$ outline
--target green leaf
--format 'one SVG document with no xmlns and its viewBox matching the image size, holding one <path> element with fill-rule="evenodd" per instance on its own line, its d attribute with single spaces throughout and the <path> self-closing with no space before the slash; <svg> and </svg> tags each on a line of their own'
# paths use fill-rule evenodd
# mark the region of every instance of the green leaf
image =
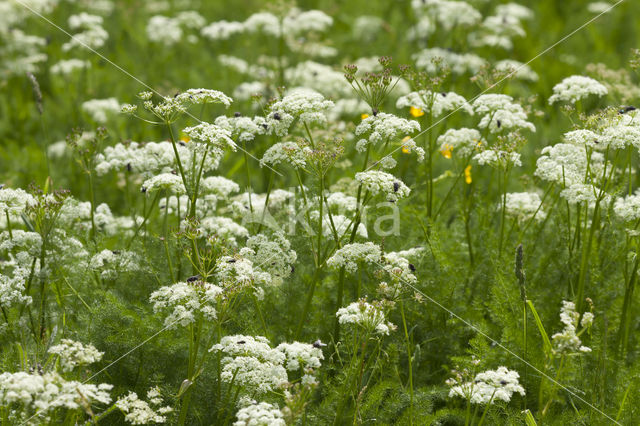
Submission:
<svg viewBox="0 0 640 426">
<path fill-rule="evenodd" d="M 536 324 L 539 330 L 543 340 L 543 347 L 545 354 L 549 357 L 551 354 L 552 347 L 547 332 L 546 332 L 539 316 L 531 300 L 527 300 L 527 304 L 531 310 L 534 316 Z"/>
<path fill-rule="evenodd" d="M 523 412 L 525 416 L 525 422 L 527 426 L 537 426 L 535 419 L 530 411 L 531 410 L 524 410 Z"/>
</svg>

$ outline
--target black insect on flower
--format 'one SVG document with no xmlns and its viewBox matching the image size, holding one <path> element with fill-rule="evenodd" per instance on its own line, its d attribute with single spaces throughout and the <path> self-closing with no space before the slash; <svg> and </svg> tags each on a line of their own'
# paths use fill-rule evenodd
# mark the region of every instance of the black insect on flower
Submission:
<svg viewBox="0 0 640 426">
<path fill-rule="evenodd" d="M 501 128 L 501 122 L 502 121 L 498 120 L 496 122 L 498 128 Z"/>
<path fill-rule="evenodd" d="M 623 108 L 618 111 L 619 114 L 624 114 L 632 111 L 637 110 L 637 108 L 633 106 L 628 106 Z"/>
<path fill-rule="evenodd" d="M 201 275 L 198 274 L 198 275 L 191 276 L 185 281 L 189 282 L 193 282 L 197 281 L 201 279 Z"/>
<path fill-rule="evenodd" d="M 236 343 L 238 344 L 244 344 L 247 342 L 243 340 L 241 340 Z"/>
<path fill-rule="evenodd" d="M 243 115 L 239 112 L 235 112 L 234 115 L 234 117 L 240 117 Z"/>
<path fill-rule="evenodd" d="M 226 262 L 229 263 L 235 263 L 236 261 L 236 259 L 232 259 L 234 258 L 230 259 Z"/>
<path fill-rule="evenodd" d="M 393 188 L 394 192 L 397 192 L 398 191 L 400 187 L 400 183 L 397 181 L 396 180 L 393 184 Z"/>
<path fill-rule="evenodd" d="M 326 344 L 322 343 L 320 339 L 318 339 L 313 343 L 313 347 L 316 348 L 321 348 L 327 346 Z"/>
<path fill-rule="evenodd" d="M 279 113 L 277 112 L 273 114 L 273 119 L 280 121 L 281 119 L 281 117 Z"/>
<path fill-rule="evenodd" d="M 409 269 L 413 272 L 417 271 L 416 270 L 415 266 L 411 263 L 409 263 Z"/>
</svg>

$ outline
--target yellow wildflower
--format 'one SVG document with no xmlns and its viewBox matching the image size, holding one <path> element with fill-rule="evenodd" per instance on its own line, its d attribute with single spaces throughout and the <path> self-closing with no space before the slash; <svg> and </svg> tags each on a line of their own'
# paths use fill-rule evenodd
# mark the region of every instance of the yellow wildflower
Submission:
<svg viewBox="0 0 640 426">
<path fill-rule="evenodd" d="M 417 118 L 422 116 L 424 115 L 424 111 L 423 113 L 422 109 L 411 106 L 410 109 L 410 113 L 413 117 Z"/>
<path fill-rule="evenodd" d="M 369 117 L 369 114 L 364 113 L 362 114 L 361 115 L 361 119 L 363 120 Z"/>
<path fill-rule="evenodd" d="M 473 166 L 469 165 L 465 168 L 464 172 L 465 176 L 465 181 L 467 184 L 471 184 L 472 183 L 471 168 Z"/>
<path fill-rule="evenodd" d="M 402 147 L 402 151 L 403 153 L 408 154 L 411 152 L 408 146 L 404 145 L 404 143 L 410 140 L 411 140 L 411 138 L 410 136 L 406 136 L 402 141 L 403 143 Z"/>
<path fill-rule="evenodd" d="M 451 159 L 452 155 L 453 146 L 446 144 L 442 150 L 440 151 L 443 156 L 448 159 Z"/>
</svg>

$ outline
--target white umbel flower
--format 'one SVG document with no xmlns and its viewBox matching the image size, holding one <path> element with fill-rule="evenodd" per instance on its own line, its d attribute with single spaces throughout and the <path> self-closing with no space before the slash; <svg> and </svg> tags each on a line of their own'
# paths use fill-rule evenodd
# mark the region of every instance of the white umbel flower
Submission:
<svg viewBox="0 0 640 426">
<path fill-rule="evenodd" d="M 144 181 L 141 187 L 142 192 L 149 194 L 160 190 L 167 190 L 177 195 L 181 195 L 187 193 L 181 177 L 171 173 L 162 173 Z"/>
<path fill-rule="evenodd" d="M 490 370 L 477 374 L 473 382 L 467 382 L 459 383 L 454 380 L 447 382 L 454 385 L 450 390 L 449 397 L 458 396 L 468 400 L 472 403 L 482 405 L 495 403 L 497 401 L 509 402 L 515 393 L 525 396 L 525 390 L 519 383 L 519 374 L 515 371 L 509 370 L 505 367 L 500 367 L 495 370 Z"/>
<path fill-rule="evenodd" d="M 97 350 L 93 345 L 87 344 L 87 345 L 68 339 L 62 339 L 61 343 L 50 347 L 48 351 L 49 353 L 58 355 L 63 371 L 67 372 L 72 370 L 78 366 L 91 364 L 100 361 L 104 353 Z"/>
<path fill-rule="evenodd" d="M 374 171 L 371 171 L 356 173 L 355 178 L 363 187 L 373 195 L 381 194 L 385 196 L 387 201 L 391 202 L 395 202 L 400 199 L 407 197 L 410 193 L 410 189 L 401 181 L 390 174 L 385 172 L 372 170 Z"/>
<path fill-rule="evenodd" d="M 177 323 L 183 327 L 196 322 L 198 314 L 208 321 L 214 321 L 217 317 L 216 307 L 223 292 L 222 288 L 213 284 L 201 281 L 195 281 L 191 282 L 181 282 L 168 286 L 163 287 L 152 293 L 150 297 L 150 301 L 153 305 L 154 312 L 163 312 L 167 314 L 164 321 L 165 325 L 175 329 Z"/>
<path fill-rule="evenodd" d="M 334 253 L 326 262 L 329 267 L 333 269 L 337 269 L 343 267 L 349 272 L 354 273 L 357 269 L 359 261 L 371 264 L 378 264 L 381 260 L 381 251 L 380 247 L 372 242 L 367 242 L 365 243 L 354 243 L 345 245 Z"/>
<path fill-rule="evenodd" d="M 553 104 L 557 102 L 564 102 L 575 103 L 591 95 L 600 96 L 604 96 L 608 94 L 608 90 L 603 84 L 592 78 L 584 76 L 575 75 L 566 78 L 560 83 L 554 86 L 553 90 L 554 94 L 549 98 L 549 104 Z"/>
<path fill-rule="evenodd" d="M 507 193 L 505 211 L 507 216 L 511 217 L 519 223 L 522 223 L 531 219 L 535 215 L 535 219 L 538 221 L 542 220 L 546 217 L 546 213 L 541 208 L 541 200 L 539 195 L 534 192 L 522 192 L 518 193 Z"/>
<path fill-rule="evenodd" d="M 236 426 L 286 426 L 285 420 L 283 419 L 284 415 L 277 405 L 264 402 L 256 403 L 255 401 L 250 404 L 240 409 L 236 414 L 237 420 L 233 425 Z"/>
<path fill-rule="evenodd" d="M 353 324 L 361 327 L 368 331 L 383 335 L 388 335 L 391 331 L 395 330 L 395 325 L 386 321 L 385 313 L 378 304 L 370 304 L 363 300 L 359 300 L 358 302 L 354 302 L 347 306 L 339 309 L 336 313 L 336 315 L 340 324 Z"/>
</svg>

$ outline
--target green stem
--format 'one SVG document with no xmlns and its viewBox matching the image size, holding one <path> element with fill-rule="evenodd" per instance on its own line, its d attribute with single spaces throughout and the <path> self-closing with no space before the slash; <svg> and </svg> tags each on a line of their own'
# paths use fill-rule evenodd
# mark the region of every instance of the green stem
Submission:
<svg viewBox="0 0 640 426">
<path fill-rule="evenodd" d="M 400 309 L 403 325 L 404 332 L 405 336 L 408 360 L 409 379 L 410 399 L 410 425 L 413 424 L 414 402 L 413 376 L 412 371 L 412 359 L 411 344 L 406 323 L 404 308 L 404 303 L 400 300 Z"/>
</svg>

